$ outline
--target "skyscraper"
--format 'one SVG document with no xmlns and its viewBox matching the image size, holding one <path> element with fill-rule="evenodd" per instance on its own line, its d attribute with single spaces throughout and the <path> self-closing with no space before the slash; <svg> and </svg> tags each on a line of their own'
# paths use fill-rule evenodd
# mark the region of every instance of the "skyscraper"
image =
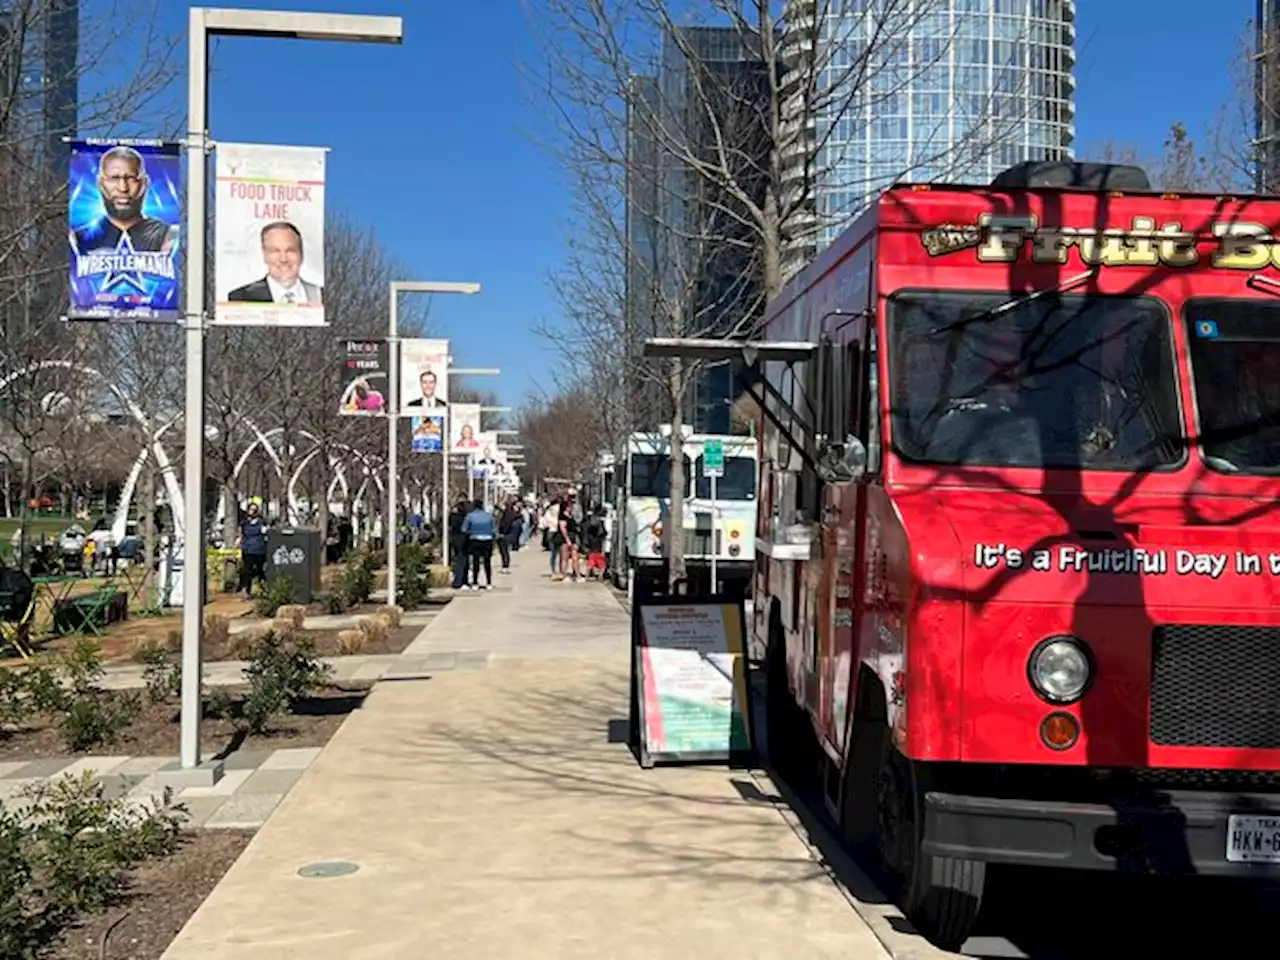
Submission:
<svg viewBox="0 0 1280 960">
<path fill-rule="evenodd" d="M 77 134 L 79 0 L 43 0 L 35 5 L 0 1 L 0 105 L 3 109 L 3 126 L 0 130 L 0 142 L 29 159 L 64 171 L 67 152 L 63 139 Z"/>
<path fill-rule="evenodd" d="M 784 55 L 789 68 L 783 79 L 791 123 L 802 135 L 788 139 L 783 157 L 783 194 L 804 202 L 792 221 L 783 272 L 789 277 L 836 237 L 883 189 L 895 181 L 987 183 L 995 173 L 1025 159 L 1069 159 L 1074 135 L 1075 0 L 935 0 L 922 4 L 893 4 L 878 0 L 849 0 L 821 5 L 815 0 L 789 0 L 785 10 Z M 810 78 L 817 93 L 815 108 L 805 109 Z"/>
<path fill-rule="evenodd" d="M 762 202 L 769 147 L 757 106 L 764 101 L 768 76 L 748 37 L 733 28 L 688 27 L 664 35 L 658 76 L 632 81 L 628 138 L 627 230 L 628 234 L 627 309 L 632 331 L 637 335 L 727 336 L 752 326 L 764 310 L 754 241 L 734 191 L 743 190 Z M 728 432 L 731 412 L 729 402 L 736 394 L 730 369 L 726 365 L 704 368 L 695 379 L 683 408 L 686 422 L 700 432 Z M 696 169 L 697 164 L 731 167 L 726 177 L 707 176 Z"/>
</svg>

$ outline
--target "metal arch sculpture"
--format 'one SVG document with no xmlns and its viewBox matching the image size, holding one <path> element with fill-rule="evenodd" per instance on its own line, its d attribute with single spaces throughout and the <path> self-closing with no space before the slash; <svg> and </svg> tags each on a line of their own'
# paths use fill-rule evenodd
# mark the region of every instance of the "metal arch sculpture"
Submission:
<svg viewBox="0 0 1280 960">
<path fill-rule="evenodd" d="M 14 371 L 0 378 L 0 392 L 4 392 L 14 381 L 47 369 L 65 369 L 86 374 L 95 378 L 111 391 L 145 431 L 152 432 L 147 418 L 136 404 L 117 384 L 95 368 L 65 360 L 43 360 Z M 170 502 L 175 534 L 178 539 L 183 539 L 184 500 L 182 491 L 177 482 L 172 464 L 163 446 L 158 439 L 161 429 L 152 436 L 152 449 L 161 473 Z"/>
<path fill-rule="evenodd" d="M 111 528 L 113 540 L 118 543 L 123 539 L 127 531 L 128 514 L 137 482 L 149 456 L 148 452 L 143 449 L 135 459 L 122 490 L 114 519 Z M 161 435 L 181 420 L 180 416 L 172 419 L 160 427 L 153 436 L 153 443 L 158 444 Z M 175 523 L 179 519 L 175 513 Z"/>
<path fill-rule="evenodd" d="M 284 433 L 284 427 L 273 427 L 263 431 L 248 417 L 239 417 L 240 421 L 247 425 L 254 434 L 254 438 L 241 454 L 233 469 L 232 476 L 237 479 L 253 452 L 259 447 L 265 449 L 278 477 L 283 480 L 283 462 L 271 439 Z M 323 441 L 308 429 L 300 428 L 295 431 L 299 436 L 312 442 L 316 446 L 305 455 L 286 485 L 286 503 L 289 513 L 290 522 L 297 522 L 300 506 L 295 493 L 296 483 L 302 470 L 324 446 Z M 333 443 L 329 445 L 350 453 L 369 467 L 369 456 L 346 443 Z M 350 491 L 343 467 L 330 456 L 330 467 L 335 471 L 335 480 L 340 479 L 345 494 Z M 225 519 L 227 508 L 224 496 L 220 496 L 216 522 L 221 523 Z M 378 489 L 383 489 L 381 478 L 374 474 Z"/>
</svg>

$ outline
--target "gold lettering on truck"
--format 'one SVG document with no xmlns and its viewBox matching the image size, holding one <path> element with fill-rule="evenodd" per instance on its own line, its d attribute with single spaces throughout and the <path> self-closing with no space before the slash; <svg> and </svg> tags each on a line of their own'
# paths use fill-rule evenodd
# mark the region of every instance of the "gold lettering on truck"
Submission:
<svg viewBox="0 0 1280 960">
<path fill-rule="evenodd" d="M 1200 261 L 1197 235 L 1178 221 L 1159 222 L 1150 216 L 1134 216 L 1129 227 L 1042 225 L 1034 214 L 982 214 L 970 225 L 947 223 L 920 231 L 922 247 L 930 257 L 948 256 L 972 248 L 978 262 L 1009 264 L 1023 260 L 1043 264 L 1066 264 L 1073 247 L 1083 263 L 1092 266 L 1192 267 Z M 1209 230 L 1217 245 L 1210 260 L 1212 266 L 1225 269 L 1257 270 L 1269 265 L 1280 267 L 1280 243 L 1259 223 L 1214 222 Z"/>
</svg>

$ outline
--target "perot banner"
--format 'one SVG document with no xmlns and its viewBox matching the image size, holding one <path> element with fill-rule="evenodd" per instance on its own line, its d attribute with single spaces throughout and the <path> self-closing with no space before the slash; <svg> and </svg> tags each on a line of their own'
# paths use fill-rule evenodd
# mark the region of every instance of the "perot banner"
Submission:
<svg viewBox="0 0 1280 960">
<path fill-rule="evenodd" d="M 1187 229 L 1178 221 L 1162 222 L 1152 217 L 1134 216 L 1126 228 L 1042 224 L 1035 214 L 981 214 L 974 223 L 946 223 L 921 231 L 921 244 L 930 256 L 941 257 L 973 249 L 975 260 L 985 263 L 1016 263 L 1066 264 L 1073 247 L 1083 263 L 1090 266 L 1191 267 L 1202 263 L 1206 254 L 1199 249 L 1197 233 Z M 1280 239 L 1263 224 L 1232 220 L 1212 222 L 1204 232 L 1213 238 L 1213 249 L 1207 253 L 1207 265 L 1217 269 L 1258 270 L 1271 266 L 1280 267 Z"/>
<path fill-rule="evenodd" d="M 343 357 L 341 371 L 341 389 L 338 415 L 349 416 L 385 416 L 386 412 L 389 381 L 389 360 L 386 342 L 381 340 L 363 340 L 347 339 L 342 341 Z"/>
</svg>

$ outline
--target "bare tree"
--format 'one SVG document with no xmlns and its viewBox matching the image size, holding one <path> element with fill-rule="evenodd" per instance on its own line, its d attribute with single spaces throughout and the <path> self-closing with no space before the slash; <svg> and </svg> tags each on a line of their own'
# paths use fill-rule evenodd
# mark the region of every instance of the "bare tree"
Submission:
<svg viewBox="0 0 1280 960">
<path fill-rule="evenodd" d="M 575 182 L 578 206 L 568 260 L 556 283 L 569 323 L 550 333 L 573 362 L 600 370 L 614 382 L 648 385 L 603 395 L 629 429 L 641 423 L 638 411 L 660 407 L 679 437 L 687 389 L 701 371 L 680 358 L 659 365 L 641 361 L 640 343 L 651 336 L 750 338 L 760 326 L 764 305 L 813 254 L 822 239 L 864 209 L 876 191 L 894 179 L 938 179 L 986 169 L 998 146 L 1019 143 L 1027 113 L 1036 102 L 1024 84 L 1032 45 L 1021 38 L 995 40 L 995 90 L 942 104 L 932 122 L 906 98 L 949 67 L 953 45 L 970 24 L 943 0 L 880 0 L 853 11 L 839 0 L 707 0 L 679 4 L 666 0 L 541 0 L 535 3 L 545 34 L 546 61 L 534 79 L 540 101 L 551 106 L 560 133 L 557 150 Z M 885 117 L 905 125 L 908 112 L 916 118 L 910 151 L 891 169 L 882 164 L 848 163 L 847 151 Z M 672 449 L 672 515 L 681 515 L 682 451 Z M 683 575 L 678 534 L 667 543 L 673 578 Z"/>
<path fill-rule="evenodd" d="M 608 445 L 608 438 L 592 404 L 593 397 L 586 388 L 578 386 L 547 401 L 530 403 L 520 411 L 518 425 L 526 459 L 526 469 L 531 477 L 552 476 L 578 478 L 594 468 L 599 451 Z"/>
</svg>

